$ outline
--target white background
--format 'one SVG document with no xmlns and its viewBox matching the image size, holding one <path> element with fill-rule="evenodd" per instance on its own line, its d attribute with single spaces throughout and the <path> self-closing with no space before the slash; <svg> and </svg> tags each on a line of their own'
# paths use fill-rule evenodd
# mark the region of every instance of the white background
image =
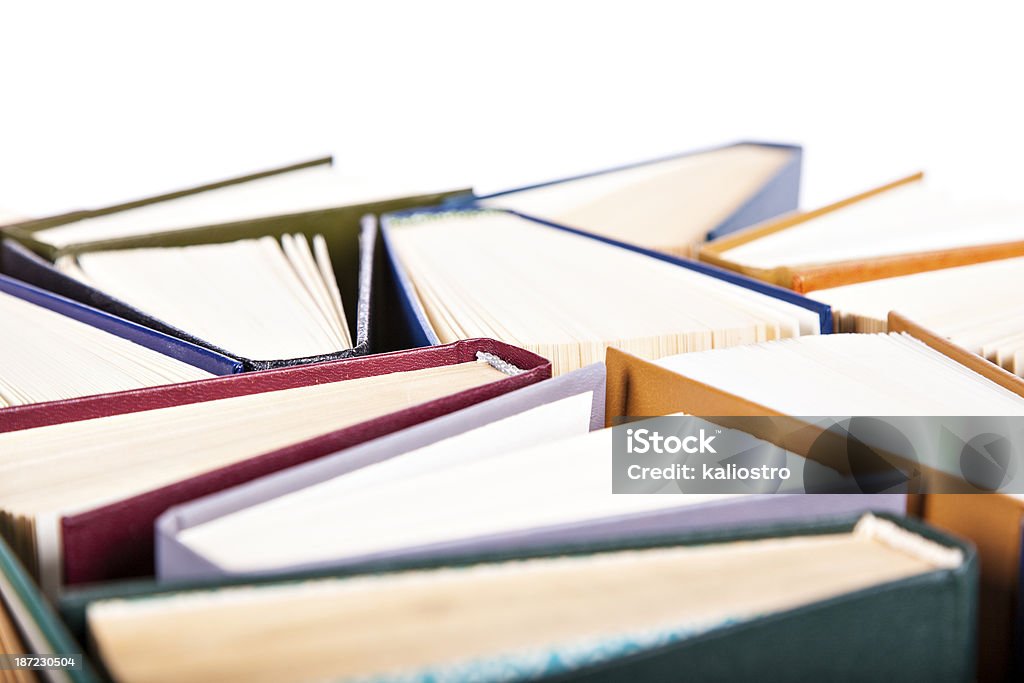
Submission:
<svg viewBox="0 0 1024 683">
<path fill-rule="evenodd" d="M 330 152 L 342 168 L 360 175 L 416 177 L 428 185 L 469 184 L 492 189 L 738 139 L 789 141 L 805 145 L 804 206 L 811 206 L 923 167 L 946 187 L 1019 195 L 1024 147 L 1024 20 L 1019 3 L 707 2 L 696 3 L 363 2 L 353 3 L 57 3 L 0 1 L 0 206 L 31 215 L 95 206 Z"/>
</svg>

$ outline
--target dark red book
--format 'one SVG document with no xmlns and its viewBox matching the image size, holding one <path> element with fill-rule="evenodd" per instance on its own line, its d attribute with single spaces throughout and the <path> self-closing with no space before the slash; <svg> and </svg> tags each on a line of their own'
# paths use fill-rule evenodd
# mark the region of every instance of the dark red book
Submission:
<svg viewBox="0 0 1024 683">
<path fill-rule="evenodd" d="M 0 502 L 26 492 L 25 477 L 37 476 L 50 494 L 62 486 L 71 494 L 58 515 L 30 509 L 38 497 L 26 495 L 22 507 L 0 503 L 0 512 L 25 520 L 3 525 L 4 532 L 50 592 L 64 585 L 149 575 L 153 572 L 154 520 L 169 507 L 323 456 L 481 402 L 550 377 L 550 362 L 530 352 L 493 340 L 475 339 L 444 345 L 338 361 L 0 410 L 0 449 L 0 468 L 22 465 L 37 472 L 0 486 Z M 148 447 L 190 458 L 206 446 L 196 446 L 196 425 L 217 421 L 228 406 L 235 410 L 231 418 L 213 426 L 222 441 L 243 440 L 248 430 L 267 429 L 268 422 L 288 413 L 311 436 L 179 478 L 168 484 L 146 487 L 146 472 L 135 482 L 128 476 L 125 496 L 102 495 L 102 504 L 84 503 L 90 494 L 78 492 L 66 469 L 84 469 L 83 482 L 104 477 L 103 458 L 125 458 L 134 468 Z M 269 392 L 280 393 L 250 415 L 245 397 Z M 374 404 L 375 416 L 352 423 L 353 403 Z M 161 432 L 145 431 L 153 417 L 161 418 Z M 117 441 L 124 434 L 135 434 L 128 447 Z M 309 397 L 319 391 L 333 392 L 330 398 Z M 113 466 L 109 477 L 126 477 Z M 312 388 L 348 382 L 353 385 Z M 188 405 L 209 403 L 208 409 Z M 102 445 L 85 449 L 84 442 Z M 109 433 L 109 447 L 102 439 Z M 66 464 L 59 460 L 64 449 Z"/>
</svg>

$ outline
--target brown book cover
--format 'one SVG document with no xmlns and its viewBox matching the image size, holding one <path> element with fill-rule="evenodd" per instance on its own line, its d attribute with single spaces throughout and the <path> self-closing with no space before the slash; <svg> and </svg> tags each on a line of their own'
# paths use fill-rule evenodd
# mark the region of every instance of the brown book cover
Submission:
<svg viewBox="0 0 1024 683">
<path fill-rule="evenodd" d="M 940 528 L 969 539 L 978 547 L 981 570 L 979 681 L 1003 681 L 1011 670 L 1019 595 L 1024 501 L 1007 495 L 971 493 L 931 493 L 908 498 L 908 512 Z M 608 379 L 606 399 L 606 420 L 610 427 L 620 417 L 652 416 L 680 412 L 711 417 L 736 417 L 735 427 L 751 432 L 740 416 L 779 416 L 777 412 L 743 398 L 706 385 L 621 351 L 610 348 L 607 355 Z M 888 329 L 892 332 L 906 332 L 941 353 L 1016 394 L 1024 396 L 1024 380 L 894 312 L 889 314 Z M 808 455 L 808 446 L 822 432 L 798 429 L 795 418 L 782 417 L 773 422 L 787 438 L 781 444 L 777 434 L 768 433 L 767 421 L 756 421 L 757 436 L 802 455 Z M 929 470 L 928 490 L 963 491 L 965 483 Z M 843 458 L 825 464 L 844 472 Z"/>
<path fill-rule="evenodd" d="M 773 268 L 757 268 L 743 265 L 729 259 L 725 253 L 736 247 L 802 224 L 827 214 L 839 211 L 889 191 L 923 181 L 924 173 L 917 173 L 812 211 L 797 212 L 747 228 L 703 245 L 699 254 L 700 260 L 803 293 L 850 284 L 1024 255 L 1024 241 L 1018 241 L 891 255 L 868 259 L 790 265 Z"/>
</svg>

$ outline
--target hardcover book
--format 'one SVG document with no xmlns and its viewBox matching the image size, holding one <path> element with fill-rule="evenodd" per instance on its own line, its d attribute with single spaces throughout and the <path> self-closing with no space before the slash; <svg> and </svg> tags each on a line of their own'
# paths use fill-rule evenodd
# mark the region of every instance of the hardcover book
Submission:
<svg viewBox="0 0 1024 683">
<path fill-rule="evenodd" d="M 7 407 L 197 380 L 240 371 L 241 365 L 233 360 L 209 350 L 143 327 L 0 274 L 0 316 L 10 328 L 11 333 L 0 336 L 0 416 Z"/>
<path fill-rule="evenodd" d="M 837 330 L 847 332 L 877 332 L 886 330 L 888 313 L 895 311 L 1019 376 L 1024 375 L 1024 306 L 1018 294 L 1024 287 L 1024 258 L 1010 258 L 962 266 L 952 267 L 817 290 L 809 293 L 808 297 L 831 305 Z"/>
<path fill-rule="evenodd" d="M 567 420 L 565 401 L 474 429 L 462 435 L 396 455 L 382 463 L 321 478 L 300 488 L 206 518 L 205 512 L 243 494 L 238 490 L 169 512 L 159 523 L 161 549 L 168 551 L 168 570 L 161 578 L 175 579 L 229 575 L 281 573 L 295 570 L 346 566 L 374 559 L 440 558 L 471 552 L 511 552 L 622 536 L 759 525 L 876 510 L 901 513 L 906 504 L 905 495 L 802 495 L 792 492 L 752 493 L 615 495 L 612 490 L 611 430 L 558 437 L 551 432 Z M 520 438 L 502 439 L 485 450 L 473 444 L 492 443 L 510 429 Z M 797 470 L 800 459 L 789 454 L 786 464 Z M 529 433 L 546 436 L 530 443 Z"/>
<path fill-rule="evenodd" d="M 769 143 L 741 142 L 734 144 L 680 154 L 482 196 L 475 200 L 477 206 L 503 209 L 641 247 L 685 257 L 692 256 L 696 245 L 728 234 L 739 229 L 794 210 L 798 207 L 802 153 L 800 146 Z"/>
<path fill-rule="evenodd" d="M 889 681 L 970 681 L 974 670 L 976 563 L 971 547 L 912 520 L 869 515 L 851 519 L 647 536 L 623 536 L 535 551 L 469 553 L 455 558 L 368 563 L 338 571 L 182 585 L 114 585 L 64 596 L 60 609 L 74 631 L 94 645 L 97 658 L 117 681 L 238 680 L 265 681 L 345 680 L 406 681 L 452 680 L 497 681 L 517 680 L 658 681 L 675 679 L 681 671 L 700 681 L 795 680 L 862 681 L 869 661 L 871 677 Z M 201 645 L 209 657 L 181 657 Z"/>
<path fill-rule="evenodd" d="M 921 172 L 823 207 L 766 221 L 700 247 L 700 260 L 802 292 L 944 268 L 1024 255 L 1024 206 L 1019 202 L 983 202 L 955 197 L 927 185 Z"/>
<path fill-rule="evenodd" d="M 604 427 L 604 364 L 595 364 L 559 377 L 538 383 L 311 462 L 177 507 L 162 515 L 157 524 L 157 576 L 166 581 L 230 573 L 228 569 L 217 567 L 180 542 L 181 533 L 268 503 L 294 512 L 301 504 L 298 499 L 332 481 L 344 479 L 349 491 L 392 480 L 410 480 L 421 474 L 511 452 L 521 448 L 554 441 Z M 258 545 L 266 548 L 276 543 L 268 534 Z M 312 566 L 312 562 L 304 561 L 301 568 Z"/>
<path fill-rule="evenodd" d="M 134 205 L 56 220 L 27 223 L 7 229 L 26 246 L 7 244 L 2 257 L 3 272 L 140 324 L 230 356 L 251 370 L 338 359 L 369 352 L 371 293 L 376 227 L 362 220 L 365 215 L 436 203 L 458 192 L 422 192 L 350 182 L 326 164 L 317 163 Z"/>
<path fill-rule="evenodd" d="M 169 507 L 405 428 L 550 377 L 550 364 L 534 354 L 491 340 L 472 340 L 444 346 L 63 401 L 8 408 L 0 412 L 0 497 L 4 534 L 51 595 L 63 585 L 153 573 L 153 521 Z"/>
<path fill-rule="evenodd" d="M 792 292 L 713 267 L 561 229 L 502 210 L 440 209 L 383 216 L 381 230 L 401 296 L 401 308 L 416 345 L 443 343 L 483 333 L 525 347 L 551 360 L 556 375 L 603 359 L 606 347 L 622 348 L 649 358 L 683 352 L 831 331 L 831 309 Z"/>
<path fill-rule="evenodd" d="M 820 347 L 814 361 L 776 343 L 747 349 L 743 359 L 727 350 L 663 359 L 655 365 L 610 349 L 608 360 L 608 421 L 620 416 L 648 416 L 682 411 L 707 416 L 915 415 L 1024 415 L 1024 381 L 895 313 L 888 318 L 889 335 L 847 334 L 818 339 Z M 915 497 L 909 507 L 930 522 L 973 540 L 982 559 L 981 642 L 981 675 L 985 681 L 1002 681 L 1011 665 L 1020 582 L 1023 507 L 1014 497 L 961 492 L 974 490 L 962 481 L 962 472 L 949 472 L 943 464 L 922 460 L 914 465 L 933 478 L 934 491 L 947 487 L 952 492 Z M 801 421 L 782 431 L 797 437 L 781 444 L 797 453 L 808 454 L 820 431 L 797 428 Z M 828 463 L 838 468 L 845 467 L 841 457 Z"/>
</svg>

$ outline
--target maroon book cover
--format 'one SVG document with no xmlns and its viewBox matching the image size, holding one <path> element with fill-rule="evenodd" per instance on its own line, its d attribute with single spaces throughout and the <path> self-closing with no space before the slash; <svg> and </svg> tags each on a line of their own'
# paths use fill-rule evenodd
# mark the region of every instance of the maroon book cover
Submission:
<svg viewBox="0 0 1024 683">
<path fill-rule="evenodd" d="M 475 339 L 439 346 L 199 381 L 0 410 L 0 432 L 257 393 L 476 361 L 477 352 L 490 353 L 523 371 L 480 387 L 472 388 L 329 433 L 98 508 L 62 518 L 64 585 L 151 575 L 154 570 L 154 520 L 168 508 L 361 443 L 449 413 L 551 377 L 550 362 L 536 354 L 490 339 Z"/>
</svg>

